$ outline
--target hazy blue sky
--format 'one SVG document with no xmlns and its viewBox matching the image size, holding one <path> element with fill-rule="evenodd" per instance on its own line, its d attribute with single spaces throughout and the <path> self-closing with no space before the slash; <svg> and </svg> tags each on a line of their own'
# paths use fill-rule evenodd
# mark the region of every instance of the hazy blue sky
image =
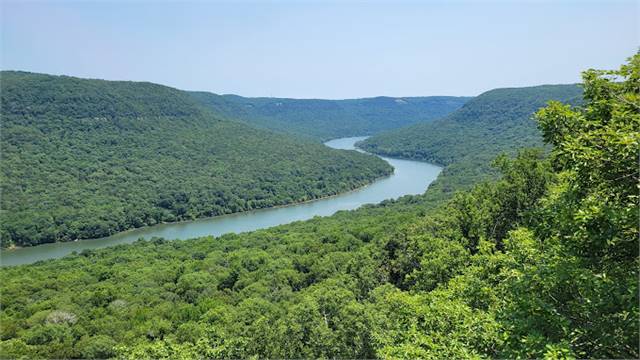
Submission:
<svg viewBox="0 0 640 360">
<path fill-rule="evenodd" d="M 580 71 L 589 68 L 615 68 L 636 51 L 640 43 L 638 1 L 508 1 L 322 2 L 295 1 L 253 2 L 201 2 L 135 1 L 16 2 L 1 0 L 2 4 L 2 69 L 21 70 L 95 78 L 151 81 L 179 88 L 254 96 L 345 98 L 385 95 L 397 96 L 422 95 L 473 95 L 498 87 L 577 82 Z"/>
</svg>

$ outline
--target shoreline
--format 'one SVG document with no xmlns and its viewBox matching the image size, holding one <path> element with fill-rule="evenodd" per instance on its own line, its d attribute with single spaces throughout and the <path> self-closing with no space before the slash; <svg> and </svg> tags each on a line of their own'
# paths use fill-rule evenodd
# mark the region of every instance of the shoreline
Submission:
<svg viewBox="0 0 640 360">
<path fill-rule="evenodd" d="M 334 149 L 359 152 L 375 156 L 388 163 L 392 168 L 389 173 L 376 177 L 342 192 L 290 203 L 225 214 L 171 222 L 160 222 L 156 224 L 133 228 L 117 232 L 105 237 L 97 238 L 46 243 L 33 246 L 17 247 L 15 246 L 0 250 L 0 267 L 25 265 L 40 261 L 61 258 L 69 254 L 87 249 L 97 249 L 132 243 L 140 239 L 150 240 L 153 236 L 170 240 L 186 240 L 208 236 L 216 238 L 228 233 L 240 234 L 299 221 L 305 221 L 317 216 L 325 217 L 341 210 L 352 211 L 364 204 L 376 204 L 388 198 L 393 199 L 409 194 L 423 194 L 428 188 L 430 183 L 436 180 L 443 167 L 429 162 L 387 157 L 364 151 L 348 141 L 335 143 L 335 147 L 325 143 L 325 145 Z M 424 186 L 406 188 L 404 183 L 386 182 L 398 176 L 412 183 L 421 183 L 424 175 L 425 182 Z M 340 197 L 356 200 L 356 205 L 349 205 L 344 208 L 333 208 L 335 202 L 340 203 Z M 369 187 L 375 187 L 382 182 L 382 195 L 377 191 L 371 192 Z M 269 213 L 288 214 L 284 217 L 273 216 Z M 331 208 L 332 210 L 326 213 L 317 209 Z M 368 194 L 363 199 L 358 193 Z M 407 180 L 406 174 L 411 174 L 411 180 Z M 385 191 L 391 191 L 392 195 L 387 196 Z M 338 140 L 351 140 L 351 138 L 339 138 Z M 252 225 L 252 219 L 257 220 L 256 224 Z M 220 225 L 207 225 L 208 222 Z M 417 173 L 413 173 L 414 169 L 419 169 Z"/>
<path fill-rule="evenodd" d="M 160 225 L 179 224 L 186 224 L 207 219 L 222 218 L 245 213 L 252 213 L 280 208 L 291 207 L 323 200 L 344 195 L 361 190 L 379 181 L 390 177 L 394 175 L 395 168 L 388 175 L 377 177 L 373 179 L 365 184 L 355 187 L 345 191 L 302 201 L 292 202 L 287 204 L 283 204 L 267 207 L 235 212 L 212 216 L 198 217 L 194 219 L 176 221 L 172 222 L 159 222 L 153 225 L 147 225 L 139 227 L 135 227 L 113 233 L 105 237 L 95 238 L 78 239 L 67 241 L 58 241 L 50 243 L 45 243 L 32 246 L 18 246 L 13 244 L 9 247 L 5 248 L 0 248 L 0 252 L 10 252 L 22 249 L 35 248 L 42 245 L 64 243 L 91 241 L 105 239 L 120 234 L 124 234 Z M 375 156 L 379 156 L 375 154 L 371 154 Z"/>
</svg>

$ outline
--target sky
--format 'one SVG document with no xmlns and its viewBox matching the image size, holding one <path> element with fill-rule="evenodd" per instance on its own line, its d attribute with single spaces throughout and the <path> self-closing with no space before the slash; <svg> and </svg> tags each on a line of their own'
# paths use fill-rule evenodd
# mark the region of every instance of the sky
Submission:
<svg viewBox="0 0 640 360">
<path fill-rule="evenodd" d="M 185 2 L 163 1 L 30 1 L 1 0 L 1 45 L 0 68 L 101 79 L 147 81 L 184 89 L 254 96 L 339 99 L 378 96 L 419 96 L 442 95 L 473 96 L 494 88 L 580 82 L 580 72 L 589 68 L 615 69 L 640 48 L 640 1 L 542 1 L 339 1 L 201 1 Z"/>
</svg>

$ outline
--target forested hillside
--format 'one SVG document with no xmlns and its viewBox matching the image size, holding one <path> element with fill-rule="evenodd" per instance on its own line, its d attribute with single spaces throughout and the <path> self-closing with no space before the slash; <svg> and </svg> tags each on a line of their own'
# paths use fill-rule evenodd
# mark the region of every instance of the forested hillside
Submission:
<svg viewBox="0 0 640 360">
<path fill-rule="evenodd" d="M 220 95 L 204 92 L 192 92 L 191 95 L 202 104 L 221 116 L 233 119 L 239 119 L 252 125 L 281 132 L 285 132 L 322 140 L 343 137 L 368 135 L 420 122 L 426 122 L 446 115 L 459 108 L 471 98 L 464 97 L 451 97 L 445 96 L 393 98 L 387 97 L 341 100 L 296 99 L 280 98 L 249 98 L 232 95 Z"/>
<path fill-rule="evenodd" d="M 354 211 L 245 234 L 171 242 L 160 239 L 84 253 L 37 264 L 1 269 L 0 358 L 118 358 L 133 359 L 184 358 L 638 358 L 639 316 L 638 170 L 637 163 L 640 138 L 640 54 L 618 71 L 587 71 L 584 75 L 584 107 L 576 108 L 556 102 L 537 112 L 536 119 L 551 154 L 538 150 L 518 150 L 516 158 L 498 157 L 494 164 L 503 176 L 462 193 L 433 210 L 426 205 L 424 196 L 407 197 Z"/>
<path fill-rule="evenodd" d="M 422 123 L 386 132 L 373 136 L 357 145 L 367 151 L 388 156 L 421 160 L 447 166 L 441 177 L 451 179 L 452 183 L 446 185 L 445 191 L 462 186 L 467 186 L 488 178 L 491 171 L 489 167 L 491 160 L 501 153 L 514 154 L 518 148 L 543 146 L 542 137 L 532 117 L 537 110 L 551 100 L 561 101 L 576 105 L 580 103 L 582 90 L 579 85 L 546 85 L 533 87 L 496 89 L 484 93 L 466 103 L 462 108 L 441 119 L 428 123 Z"/>
<path fill-rule="evenodd" d="M 358 187 L 391 173 L 392 168 L 380 159 L 360 153 L 334 150 L 313 142 L 304 142 L 235 122 L 220 121 L 185 92 L 150 83 L 101 81 L 19 72 L 1 72 L 2 121 L 0 135 L 2 146 L 1 170 L 0 231 L 3 247 L 15 245 L 21 246 L 106 236 L 130 228 L 280 205 L 331 195 Z"/>
</svg>

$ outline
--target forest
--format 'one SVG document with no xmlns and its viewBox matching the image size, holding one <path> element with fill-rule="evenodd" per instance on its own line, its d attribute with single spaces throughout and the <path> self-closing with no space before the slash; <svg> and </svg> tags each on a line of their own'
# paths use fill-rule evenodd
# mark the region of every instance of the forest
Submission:
<svg viewBox="0 0 640 360">
<path fill-rule="evenodd" d="M 0 269 L 0 358 L 117 358 L 122 359 L 263 358 L 639 358 L 639 307 L 638 151 L 640 139 L 640 55 L 635 55 L 617 70 L 586 70 L 580 88 L 568 87 L 569 97 L 544 104 L 534 114 L 545 148 L 518 149 L 495 157 L 491 164 L 500 176 L 455 193 L 434 205 L 428 192 L 330 216 L 248 233 L 203 238 L 186 241 L 168 241 L 158 238 L 96 251 L 86 251 L 60 259 Z M 493 154 L 493 149 L 468 141 L 470 152 Z M 425 153 L 425 158 L 435 158 L 436 154 Z M 573 103 L 577 93 L 584 99 Z M 514 147 L 520 139 L 510 138 Z"/>
<path fill-rule="evenodd" d="M 574 105 L 580 104 L 582 97 L 582 91 L 579 85 L 545 85 L 532 87 L 495 89 L 486 92 L 467 102 L 462 108 L 442 118 L 432 121 L 395 129 L 375 135 L 359 143 L 359 147 L 367 151 L 388 156 L 420 160 L 446 166 L 441 180 L 450 180 L 437 191 L 449 192 L 462 188 L 466 188 L 480 181 L 494 178 L 498 174 L 489 166 L 493 158 L 501 154 L 515 155 L 517 149 L 528 147 L 543 147 L 542 135 L 531 118 L 537 110 L 551 100 L 561 101 Z"/>
<path fill-rule="evenodd" d="M 398 98 L 384 97 L 338 100 L 272 98 L 250 98 L 233 95 L 221 95 L 205 92 L 191 92 L 190 94 L 200 103 L 220 116 L 227 119 L 244 122 L 254 126 L 317 140 L 326 140 L 343 137 L 370 135 L 412 124 L 426 122 L 442 117 L 458 109 L 470 99 L 469 97 L 438 96 L 424 97 L 406 97 Z"/>
<path fill-rule="evenodd" d="M 376 157 L 352 151 L 334 150 L 320 144 L 253 128 L 238 122 L 223 121 L 199 104 L 186 92 L 150 83 L 102 81 L 20 72 L 2 72 L 2 120 L 0 132 L 2 155 L 0 162 L 0 235 L 2 247 L 19 246 L 102 237 L 131 228 L 288 204 L 332 195 L 359 187 L 392 173 L 393 167 Z"/>
</svg>

